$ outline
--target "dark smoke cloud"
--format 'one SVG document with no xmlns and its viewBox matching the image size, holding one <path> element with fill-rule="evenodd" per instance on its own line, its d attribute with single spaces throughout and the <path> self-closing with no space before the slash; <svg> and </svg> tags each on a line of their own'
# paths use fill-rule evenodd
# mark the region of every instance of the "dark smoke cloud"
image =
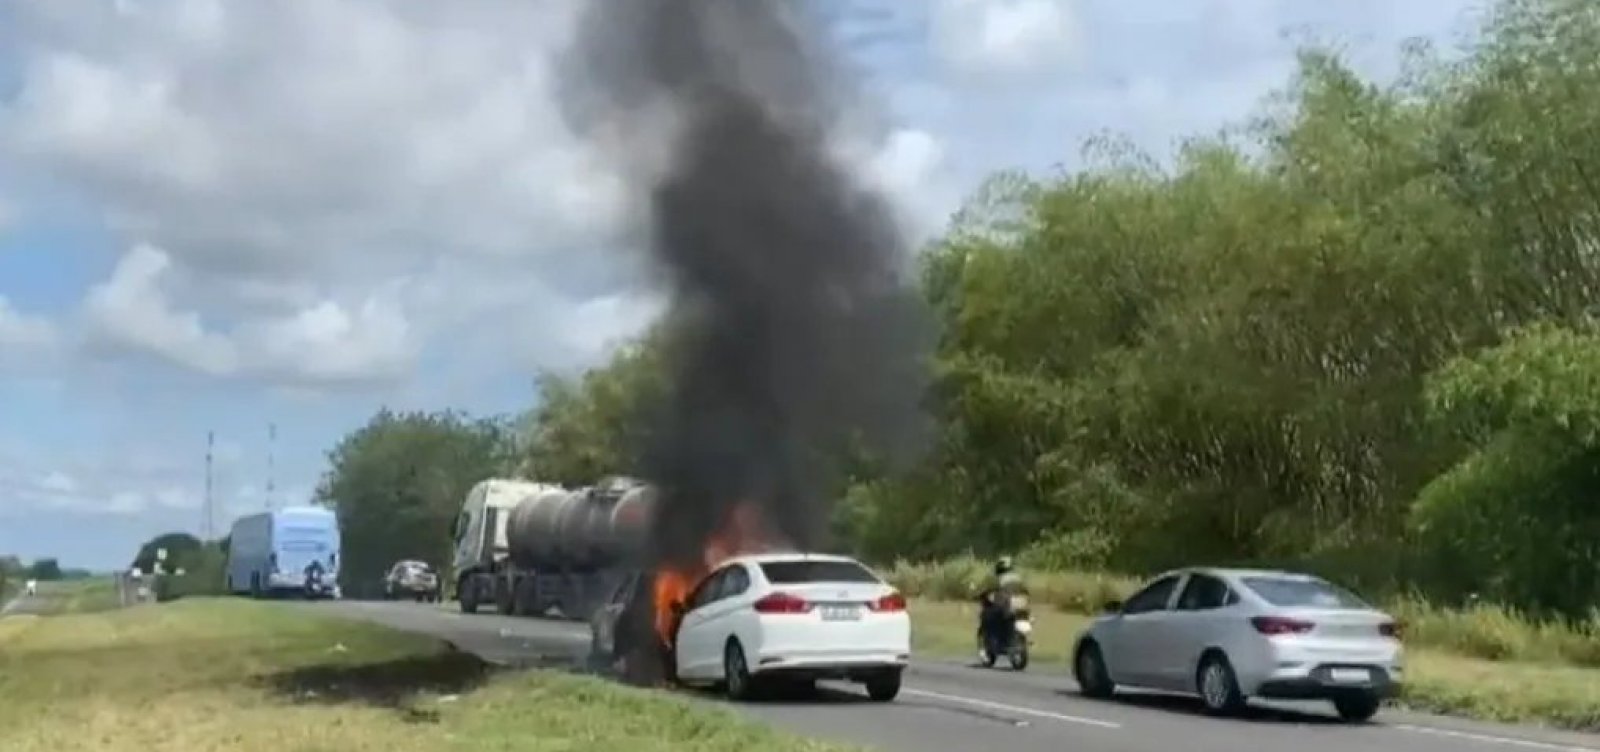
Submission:
<svg viewBox="0 0 1600 752">
<path fill-rule="evenodd" d="M 664 512 L 657 516 L 656 555 L 668 562 L 697 562 L 706 539 L 741 500 L 760 504 L 764 520 L 799 548 L 825 546 L 840 448 L 855 439 L 881 452 L 907 448 L 918 432 L 926 321 L 901 275 L 906 248 L 889 206 L 833 158 L 828 135 L 843 107 L 843 80 L 822 36 L 796 3 L 773 0 L 626 0 L 591 2 L 579 26 L 564 98 L 579 132 L 593 133 L 638 182 L 641 227 L 648 228 L 650 252 L 672 287 L 674 319 L 680 322 L 670 399 L 655 417 L 645 474 L 663 490 Z"/>
</svg>

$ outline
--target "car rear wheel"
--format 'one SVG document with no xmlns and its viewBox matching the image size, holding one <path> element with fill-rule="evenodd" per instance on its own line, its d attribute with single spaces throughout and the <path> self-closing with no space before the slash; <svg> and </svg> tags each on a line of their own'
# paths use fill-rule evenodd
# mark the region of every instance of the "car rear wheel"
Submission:
<svg viewBox="0 0 1600 752">
<path fill-rule="evenodd" d="M 869 678 L 865 683 L 866 689 L 870 699 L 877 702 L 889 702 L 895 699 L 902 689 L 902 670 L 894 669 L 881 672 Z"/>
<path fill-rule="evenodd" d="M 749 700 L 754 694 L 754 678 L 750 673 L 745 654 L 738 640 L 730 640 L 725 648 L 724 665 L 724 684 L 726 693 L 729 699 L 735 701 Z"/>
<path fill-rule="evenodd" d="M 1087 640 L 1078 650 L 1074 662 L 1074 676 L 1082 693 L 1088 697 L 1102 699 L 1111 697 L 1115 690 L 1115 685 L 1104 662 L 1102 654 L 1097 644 Z"/>
<path fill-rule="evenodd" d="M 1207 712 L 1216 715 L 1228 715 L 1235 714 L 1245 706 L 1245 699 L 1239 688 L 1235 674 L 1226 657 L 1219 652 L 1211 652 L 1204 657 L 1197 672 L 1197 689 Z"/>
<path fill-rule="evenodd" d="M 1336 697 L 1333 701 L 1336 710 L 1341 719 L 1347 722 L 1359 723 L 1368 721 L 1375 715 L 1381 705 L 1381 701 L 1377 696 L 1370 694 L 1359 694 Z"/>
</svg>

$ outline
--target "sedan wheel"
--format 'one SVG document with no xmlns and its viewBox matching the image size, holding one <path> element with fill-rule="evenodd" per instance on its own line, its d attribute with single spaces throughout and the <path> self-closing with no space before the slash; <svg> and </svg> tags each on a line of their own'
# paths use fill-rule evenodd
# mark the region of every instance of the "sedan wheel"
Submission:
<svg viewBox="0 0 1600 752">
<path fill-rule="evenodd" d="M 1111 679 L 1098 645 L 1093 642 L 1086 642 L 1078 651 L 1074 665 L 1075 678 L 1083 694 L 1089 697 L 1103 699 L 1112 696 L 1115 690 L 1115 686 Z"/>
<path fill-rule="evenodd" d="M 744 652 L 738 641 L 730 641 L 725 649 L 724 668 L 726 694 L 730 700 L 741 701 L 749 699 L 753 694 L 754 677 L 750 673 Z"/>
<path fill-rule="evenodd" d="M 1336 710 L 1341 719 L 1347 722 L 1357 723 L 1369 721 L 1377 712 L 1381 704 L 1380 700 L 1376 695 L 1368 694 L 1336 697 L 1333 701 Z"/>
<path fill-rule="evenodd" d="M 1245 700 L 1238 687 L 1235 675 L 1226 658 L 1220 654 L 1213 653 L 1204 659 L 1199 670 L 1198 685 L 1199 693 L 1207 711 L 1213 714 L 1234 714 L 1245 705 Z"/>
</svg>

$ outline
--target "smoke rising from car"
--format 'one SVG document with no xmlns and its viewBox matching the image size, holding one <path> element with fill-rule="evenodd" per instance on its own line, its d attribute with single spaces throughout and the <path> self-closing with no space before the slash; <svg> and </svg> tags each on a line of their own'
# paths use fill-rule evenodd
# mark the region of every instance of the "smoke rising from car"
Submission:
<svg viewBox="0 0 1600 752">
<path fill-rule="evenodd" d="M 798 3 L 781 0 L 633 0 L 592 3 L 580 18 L 562 97 L 575 128 L 608 152 L 632 181 L 638 224 L 671 291 L 674 328 L 670 395 L 652 416 L 643 473 L 662 490 L 661 509 L 654 517 L 652 556 L 658 565 L 693 564 L 739 505 L 754 505 L 772 535 L 803 551 L 825 546 L 844 447 L 859 446 L 880 455 L 905 456 L 919 435 L 926 319 L 902 275 L 907 248 L 889 204 L 838 160 L 829 133 L 844 106 L 844 78 L 820 26 Z"/>
</svg>

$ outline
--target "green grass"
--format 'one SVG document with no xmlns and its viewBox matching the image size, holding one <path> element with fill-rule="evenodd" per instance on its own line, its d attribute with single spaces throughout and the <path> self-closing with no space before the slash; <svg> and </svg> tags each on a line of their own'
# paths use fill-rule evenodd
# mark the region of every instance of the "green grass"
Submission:
<svg viewBox="0 0 1600 752">
<path fill-rule="evenodd" d="M 46 601 L 42 612 L 50 614 L 73 614 L 92 613 L 119 608 L 121 603 L 116 580 L 109 578 L 94 578 L 83 580 L 54 583 L 41 586 L 40 595 Z"/>
<path fill-rule="evenodd" d="M 492 672 L 478 660 L 434 641 L 369 625 L 313 615 L 293 605 L 197 598 L 104 612 L 0 619 L 0 748 L 12 752 L 132 752 L 152 749 L 225 750 L 232 752 L 409 752 L 519 750 L 550 752 L 591 749 L 822 752 L 846 748 L 784 735 L 724 711 L 663 694 L 621 687 L 590 678 L 547 672 Z"/>
<path fill-rule="evenodd" d="M 1579 730 L 1600 730 L 1600 632 L 1600 617 L 1573 624 L 1536 620 L 1501 607 L 1484 605 L 1468 610 L 1440 609 L 1417 599 L 1399 599 L 1382 605 L 1405 625 L 1409 677 L 1401 702 L 1416 709 L 1490 720 L 1537 723 Z M 898 565 L 888 571 L 889 579 L 912 598 L 914 649 L 923 656 L 973 657 L 976 608 L 970 597 L 988 573 L 987 565 L 973 559 L 930 565 Z M 1029 573 L 1024 574 L 1035 601 L 1036 661 L 1069 667 L 1067 651 L 1098 605 L 1111 598 L 1123 598 L 1139 584 L 1132 579 L 1089 573 Z"/>
</svg>

